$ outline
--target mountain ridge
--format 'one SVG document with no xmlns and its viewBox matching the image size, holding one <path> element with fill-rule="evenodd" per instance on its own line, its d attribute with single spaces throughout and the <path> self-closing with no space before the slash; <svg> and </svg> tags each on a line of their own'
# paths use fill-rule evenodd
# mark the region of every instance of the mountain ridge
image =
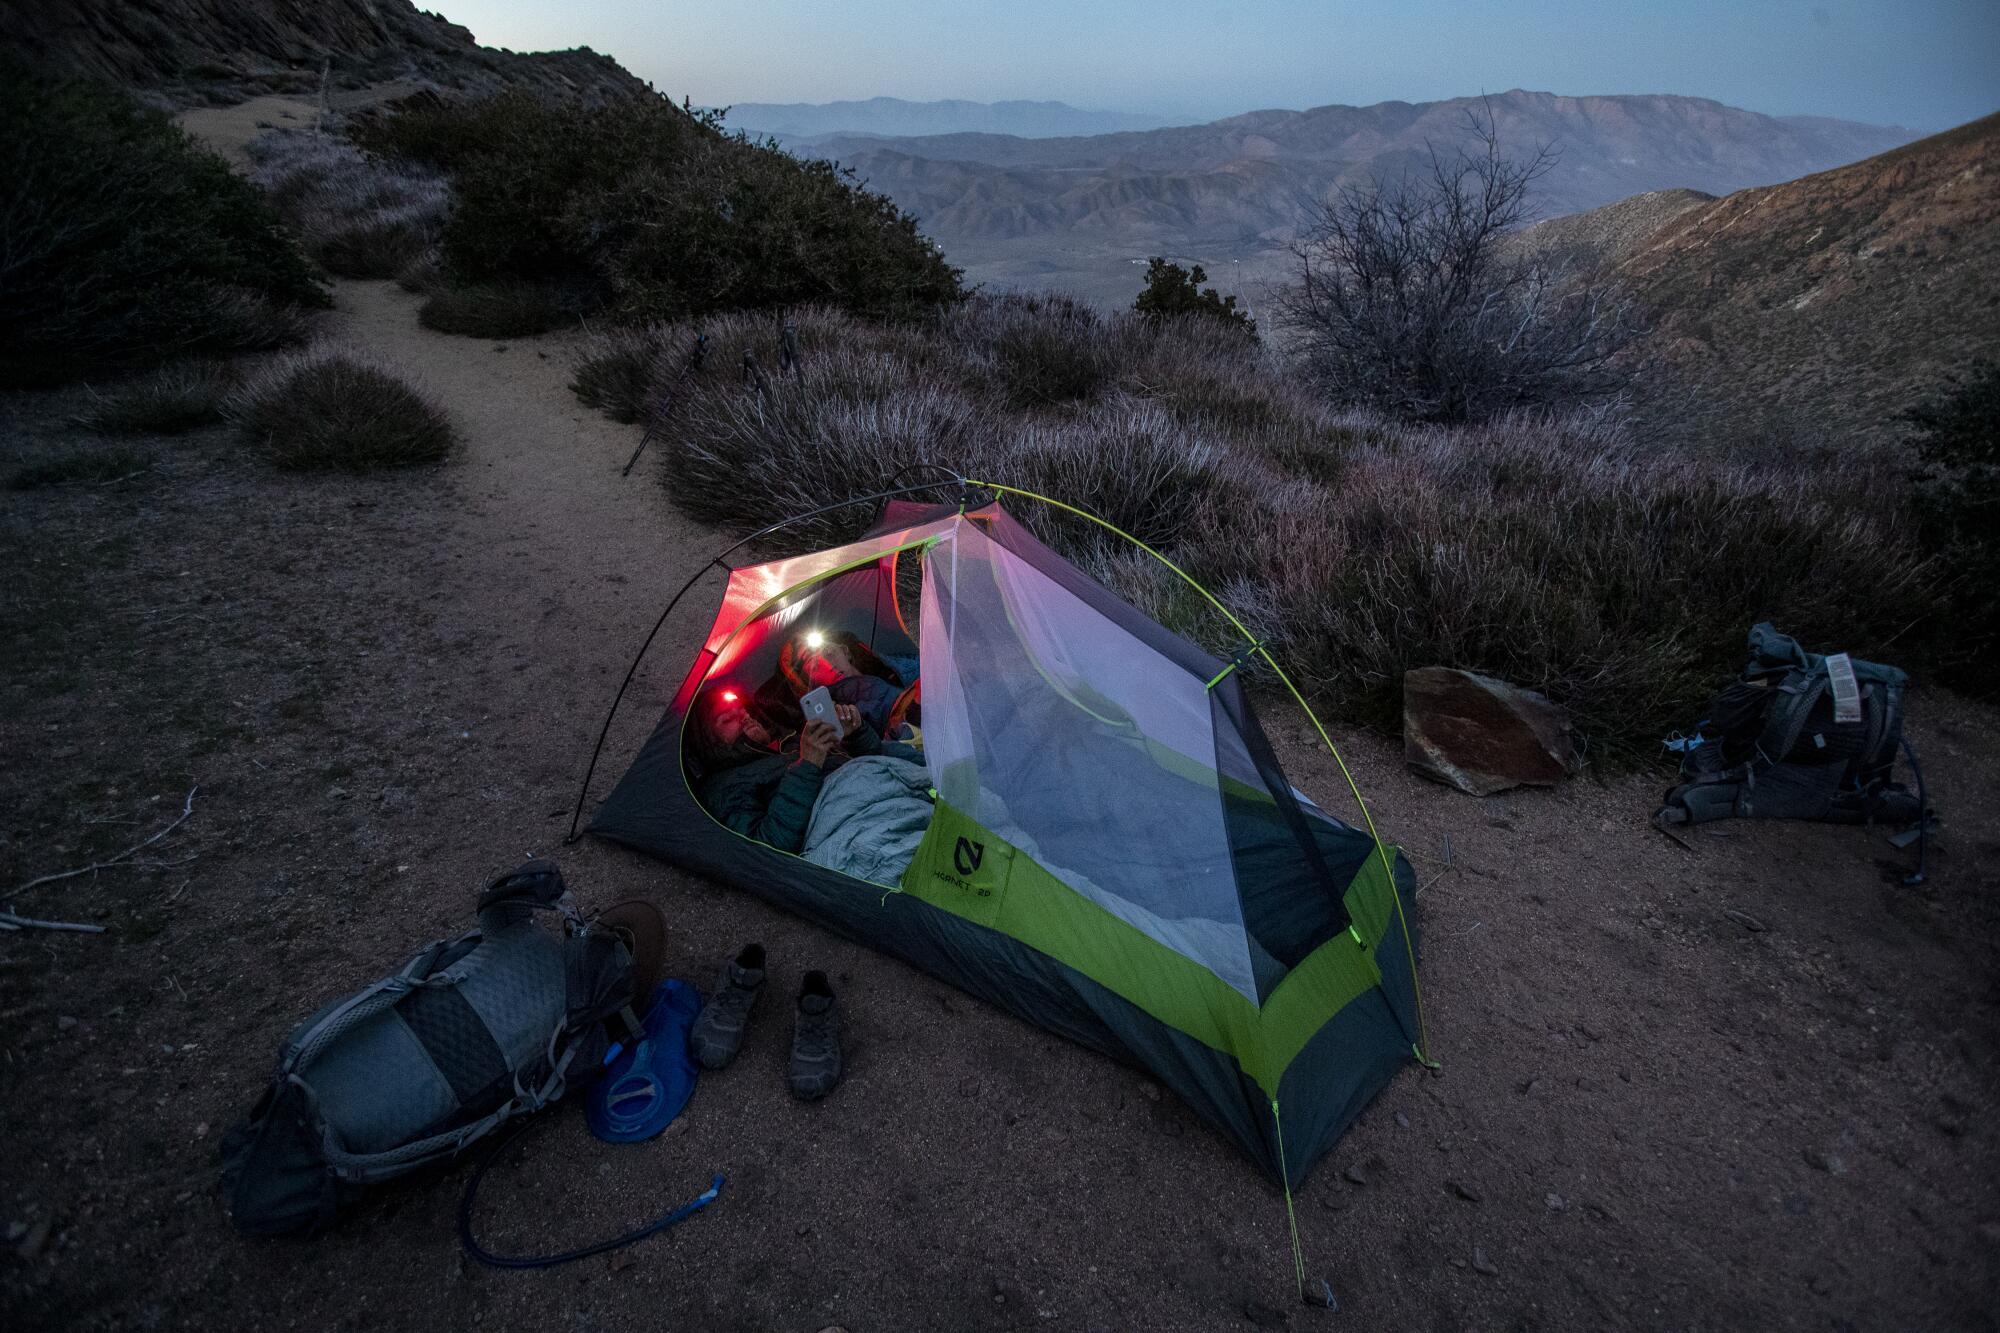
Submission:
<svg viewBox="0 0 2000 1333">
<path fill-rule="evenodd" d="M 1064 286 L 1103 305 L 1128 304 L 1140 283 L 1133 262 L 1159 253 L 1202 262 L 1222 288 L 1245 294 L 1284 275 L 1287 245 L 1311 200 L 1341 185 L 1426 171 L 1431 144 L 1447 151 L 1471 143 L 1470 118 L 1491 117 L 1503 150 L 1520 156 L 1551 142 L 1559 152 L 1530 200 L 1540 217 L 1562 216 L 1660 190 L 1691 189 L 1718 196 L 1844 164 L 1910 141 L 1908 130 L 1815 118 L 1785 120 L 1703 99 L 1660 94 L 1575 97 L 1514 89 L 1506 93 L 1439 101 L 1252 111 L 1199 125 L 1048 139 L 972 134 L 884 138 L 833 135 L 785 143 L 792 152 L 837 159 L 913 214 L 973 280 L 1001 286 Z"/>
<path fill-rule="evenodd" d="M 611 58 L 584 47 L 555 52 L 519 53 L 480 45 L 468 29 L 404 0 L 158 0 L 71 0 L 42 4 L 7 0 L 0 4 L 0 48 L 20 53 L 39 69 L 109 81 L 175 105 L 234 102 L 265 93 L 307 93 L 319 89 L 323 67 L 331 89 L 355 89 L 399 80 L 478 96 L 513 88 L 592 101 L 646 94 L 650 87 Z"/>
<path fill-rule="evenodd" d="M 1024 138 L 1067 137 L 1163 127 L 1174 122 L 1168 117 L 1122 112 L 1081 109 L 1059 101 L 1010 100 L 988 103 L 956 99 L 913 101 L 890 97 L 820 103 L 737 103 L 727 108 L 730 126 L 758 136 L 769 135 L 785 139 L 809 139 L 828 134 L 893 138 L 969 132 L 992 133 Z"/>
</svg>

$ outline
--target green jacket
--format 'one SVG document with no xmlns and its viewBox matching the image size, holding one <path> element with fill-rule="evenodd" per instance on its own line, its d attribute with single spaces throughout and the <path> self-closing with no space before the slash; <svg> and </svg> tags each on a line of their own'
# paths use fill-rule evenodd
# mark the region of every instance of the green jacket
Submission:
<svg viewBox="0 0 2000 1333">
<path fill-rule="evenodd" d="M 801 852 L 815 802 L 827 771 L 797 758 L 797 735 L 786 737 L 780 750 L 713 773 L 702 784 L 700 796 L 709 812 L 732 830 L 786 852 Z M 846 757 L 880 754 L 921 762 L 922 752 L 906 744 L 883 741 L 865 721 L 841 741 L 841 748 L 829 757 L 831 767 Z"/>
</svg>

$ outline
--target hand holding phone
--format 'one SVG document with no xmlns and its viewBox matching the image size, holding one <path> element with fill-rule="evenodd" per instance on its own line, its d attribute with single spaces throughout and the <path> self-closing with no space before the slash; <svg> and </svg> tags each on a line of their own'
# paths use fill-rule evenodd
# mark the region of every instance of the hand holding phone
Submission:
<svg viewBox="0 0 2000 1333">
<path fill-rule="evenodd" d="M 800 706 L 805 719 L 809 723 L 817 721 L 832 727 L 837 737 L 844 737 L 846 733 L 838 714 L 837 708 L 827 687 L 819 686 L 800 698 Z"/>
</svg>

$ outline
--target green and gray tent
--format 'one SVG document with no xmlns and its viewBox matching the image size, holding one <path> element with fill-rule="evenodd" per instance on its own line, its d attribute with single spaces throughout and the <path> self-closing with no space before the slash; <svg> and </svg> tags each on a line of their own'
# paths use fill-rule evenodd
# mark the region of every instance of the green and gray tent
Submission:
<svg viewBox="0 0 2000 1333">
<path fill-rule="evenodd" d="M 1404 1062 L 1427 1055 L 1415 974 L 1414 886 L 1407 861 L 1371 834 L 1330 816 L 1285 780 L 1237 670 L 1152 621 L 1050 550 L 995 502 L 969 510 L 892 502 L 871 534 L 848 546 L 732 570 L 714 624 L 661 722 L 589 826 L 592 832 L 750 891 L 834 931 L 892 954 L 988 1002 L 1149 1072 L 1287 1187 L 1299 1181 Z M 741 836 L 709 815 L 695 795 L 704 776 L 689 719 L 773 678 L 784 643 L 808 629 L 853 631 L 885 657 L 920 660 L 922 735 L 935 809 L 897 883 L 867 882 Z M 912 560 L 920 575 L 920 601 L 909 596 Z"/>
</svg>

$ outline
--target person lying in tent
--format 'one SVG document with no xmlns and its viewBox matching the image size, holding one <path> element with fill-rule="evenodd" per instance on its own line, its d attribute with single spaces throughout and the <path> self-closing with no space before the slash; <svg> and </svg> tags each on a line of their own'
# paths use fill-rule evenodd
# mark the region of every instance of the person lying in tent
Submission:
<svg viewBox="0 0 2000 1333">
<path fill-rule="evenodd" d="M 712 704 L 698 709 L 696 742 L 707 771 L 697 794 L 712 815 L 734 831 L 784 851 L 797 853 L 803 848 L 814 805 L 826 774 L 850 757 L 879 755 L 921 762 L 921 753 L 909 745 L 884 741 L 853 704 L 835 705 L 842 732 L 823 722 L 810 722 L 798 733 L 783 732 L 769 723 L 761 710 L 725 688 Z"/>
<path fill-rule="evenodd" d="M 909 681 L 856 634 L 845 630 L 811 630 L 784 642 L 780 657 L 780 670 L 798 697 L 823 685 L 837 704 L 853 705 L 879 736 L 889 733 L 889 717 Z M 906 663 L 911 680 L 915 672 L 914 658 Z"/>
</svg>

